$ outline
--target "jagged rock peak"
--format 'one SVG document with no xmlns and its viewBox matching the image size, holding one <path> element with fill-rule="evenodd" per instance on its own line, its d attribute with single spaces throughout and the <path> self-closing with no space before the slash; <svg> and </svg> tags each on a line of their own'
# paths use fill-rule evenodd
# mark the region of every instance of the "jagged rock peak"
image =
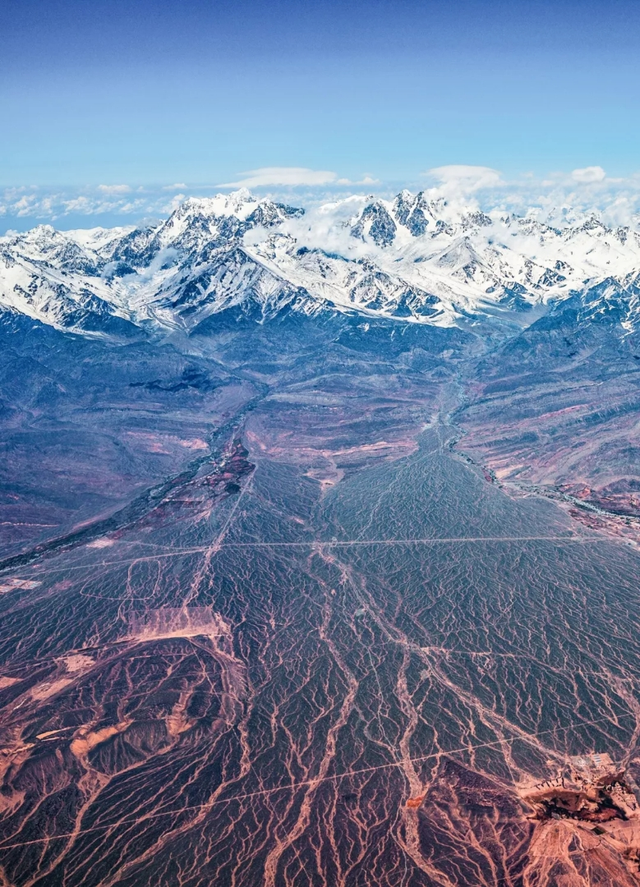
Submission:
<svg viewBox="0 0 640 887">
<path fill-rule="evenodd" d="M 397 227 L 391 215 L 381 201 L 374 201 L 367 204 L 352 229 L 352 236 L 364 240 L 367 236 L 378 246 L 389 246 L 394 240 L 396 235 Z"/>
</svg>

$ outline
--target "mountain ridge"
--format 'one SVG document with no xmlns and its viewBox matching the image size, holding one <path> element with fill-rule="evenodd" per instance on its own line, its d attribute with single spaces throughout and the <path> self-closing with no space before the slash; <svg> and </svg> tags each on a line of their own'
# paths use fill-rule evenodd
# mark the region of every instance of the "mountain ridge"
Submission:
<svg viewBox="0 0 640 887">
<path fill-rule="evenodd" d="M 632 228 L 609 228 L 593 214 L 560 229 L 532 218 L 429 199 L 427 194 L 402 191 L 393 200 L 354 196 L 307 210 L 255 196 L 245 189 L 228 194 L 184 200 L 165 221 L 150 226 L 61 232 L 45 224 L 24 233 L 0 237 L 0 310 L 18 312 L 59 328 L 91 335 L 129 336 L 141 331 L 163 333 L 178 328 L 190 334 L 222 313 L 264 322 L 287 310 L 310 316 L 328 312 L 447 327 L 489 322 L 526 326 L 531 318 L 556 311 L 562 303 L 600 287 L 601 307 L 606 314 L 611 300 L 617 300 L 619 324 L 627 333 L 636 329 L 639 308 L 635 290 L 640 269 L 640 233 Z"/>
</svg>

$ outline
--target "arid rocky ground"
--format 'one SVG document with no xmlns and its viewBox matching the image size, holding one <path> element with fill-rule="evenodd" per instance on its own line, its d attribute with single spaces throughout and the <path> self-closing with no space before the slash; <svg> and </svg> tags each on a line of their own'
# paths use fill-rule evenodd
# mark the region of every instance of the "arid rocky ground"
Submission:
<svg viewBox="0 0 640 887">
<path fill-rule="evenodd" d="M 640 366 L 632 342 L 604 334 L 597 340 L 542 328 L 481 347 L 473 332 L 332 319 L 278 322 L 152 345 L 143 340 L 116 347 L 11 319 L 2 332 L 3 548 L 0 578 L 0 885 L 100 885 L 424 887 L 575 887 L 640 884 L 632 859 L 587 824 L 564 817 L 539 820 L 520 787 L 555 778 L 571 757 L 605 751 L 630 778 L 639 780 L 640 678 L 637 397 Z"/>
</svg>

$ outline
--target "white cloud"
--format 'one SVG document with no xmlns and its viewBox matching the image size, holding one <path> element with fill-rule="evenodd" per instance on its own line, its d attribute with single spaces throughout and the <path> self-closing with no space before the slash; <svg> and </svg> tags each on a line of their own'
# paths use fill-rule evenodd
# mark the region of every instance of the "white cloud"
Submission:
<svg viewBox="0 0 640 887">
<path fill-rule="evenodd" d="M 36 208 L 38 201 L 36 195 L 25 195 L 13 203 L 11 209 L 18 217 L 23 217 L 31 215 Z"/>
<path fill-rule="evenodd" d="M 340 185 L 351 185 L 355 186 L 362 185 L 371 185 L 380 184 L 380 180 L 373 177 L 367 174 L 368 175 L 364 175 L 362 179 L 354 181 L 347 178 L 340 178 L 336 180 L 335 184 Z"/>
<path fill-rule="evenodd" d="M 316 170 L 300 167 L 267 167 L 248 171 L 240 174 L 245 177 L 235 182 L 224 183 L 217 186 L 227 188 L 275 186 L 318 186 L 332 184 L 337 184 L 338 176 L 335 172 L 323 170 Z"/>
<path fill-rule="evenodd" d="M 453 186 L 458 190 L 468 193 L 486 188 L 492 188 L 502 183 L 500 172 L 489 167 L 469 165 L 446 165 L 429 170 L 428 175 L 436 179 L 444 186 Z"/>
<path fill-rule="evenodd" d="M 433 199 L 444 198 L 453 206 L 462 204 L 471 208 L 479 208 L 478 204 L 474 202 L 476 193 L 482 191 L 486 193 L 497 190 L 504 184 L 500 172 L 492 168 L 483 166 L 455 164 L 433 168 L 424 174 L 437 182 L 437 186 L 429 191 L 430 195 Z"/>
<path fill-rule="evenodd" d="M 130 192 L 131 188 L 128 184 L 115 184 L 111 185 L 101 184 L 98 186 L 98 190 L 104 194 L 124 194 Z"/>
<path fill-rule="evenodd" d="M 184 183 L 175 183 L 171 185 L 164 186 L 162 190 L 167 191 L 178 191 L 186 189 L 187 185 Z"/>
<path fill-rule="evenodd" d="M 591 183 L 602 182 L 606 177 L 605 170 L 599 166 L 589 166 L 591 167 L 582 168 L 573 170 L 571 174 L 573 181 L 581 183 Z"/>
<path fill-rule="evenodd" d="M 161 211 L 167 213 L 171 213 L 186 199 L 186 195 L 183 193 L 178 193 L 173 196 L 169 203 L 162 206 Z"/>
</svg>

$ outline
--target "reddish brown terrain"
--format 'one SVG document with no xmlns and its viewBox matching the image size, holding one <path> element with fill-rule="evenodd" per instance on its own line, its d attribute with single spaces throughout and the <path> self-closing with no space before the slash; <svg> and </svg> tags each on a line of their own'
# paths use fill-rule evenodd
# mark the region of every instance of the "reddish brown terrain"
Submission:
<svg viewBox="0 0 640 887">
<path fill-rule="evenodd" d="M 385 326 L 363 330 L 357 319 L 228 328 L 176 348 L 88 344 L 65 334 L 34 351 L 18 329 L 6 336 L 24 360 L 21 409 L 2 413 L 7 442 L 2 519 L 12 524 L 0 568 L 0 879 L 1 887 L 323 887 L 614 887 L 640 884 L 637 864 L 640 709 L 639 555 L 634 546 L 633 379 L 622 385 L 623 353 L 614 374 L 597 362 L 514 383 L 517 361 L 499 348 L 490 354 L 467 332 Z M 601 375 L 611 409 L 605 416 L 575 379 L 588 372 Z M 106 385 L 104 368 L 82 382 L 82 409 L 70 366 L 106 367 L 117 367 Z M 619 515 L 605 495 L 615 481 L 627 512 Z M 37 456 L 58 427 L 55 452 Z M 92 505 L 84 496 L 95 480 Z"/>
</svg>

